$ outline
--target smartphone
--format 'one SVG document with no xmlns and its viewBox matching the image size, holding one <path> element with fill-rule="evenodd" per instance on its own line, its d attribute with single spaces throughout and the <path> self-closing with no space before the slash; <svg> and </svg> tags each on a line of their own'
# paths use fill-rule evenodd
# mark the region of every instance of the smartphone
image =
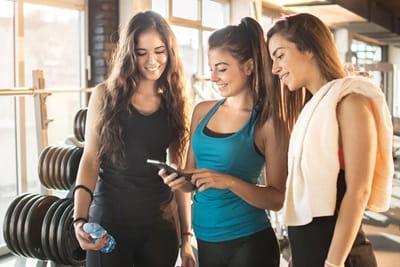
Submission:
<svg viewBox="0 0 400 267">
<path fill-rule="evenodd" d="M 191 180 L 192 174 L 190 173 L 183 173 L 183 172 L 176 169 L 167 164 L 167 163 L 156 160 L 151 159 L 147 159 L 147 163 L 148 163 L 158 168 L 159 169 L 164 169 L 166 170 L 168 175 L 174 173 L 175 173 L 179 176 L 177 177 L 183 177 L 188 181 L 190 182 Z"/>
</svg>

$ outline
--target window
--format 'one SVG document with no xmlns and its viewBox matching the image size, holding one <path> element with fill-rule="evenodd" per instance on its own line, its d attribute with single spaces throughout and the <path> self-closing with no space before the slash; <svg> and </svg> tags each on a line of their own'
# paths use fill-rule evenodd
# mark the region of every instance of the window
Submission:
<svg viewBox="0 0 400 267">
<path fill-rule="evenodd" d="M 44 72 L 46 80 L 46 87 L 58 88 L 79 87 L 81 82 L 80 75 L 81 68 L 80 64 L 81 54 L 80 56 L 81 42 L 81 29 L 82 15 L 80 11 L 27 3 L 24 6 L 24 12 L 25 36 L 24 40 L 25 54 L 25 78 L 26 84 L 32 85 L 32 77 L 31 70 L 36 69 L 40 67 Z"/>
<path fill-rule="evenodd" d="M 199 20 L 199 0 L 172 0 L 172 16 L 174 17 L 178 17 L 186 19 L 195 21 Z"/>
<path fill-rule="evenodd" d="M 207 41 L 210 34 L 215 30 L 224 27 L 229 21 L 229 0 L 152 0 L 152 9 L 165 17 L 169 21 L 176 36 L 179 45 L 184 67 L 186 82 L 190 90 L 189 94 L 193 97 L 195 103 L 204 99 L 219 98 L 219 93 L 212 87 L 208 77 L 209 75 L 209 69 L 207 59 Z M 171 10 L 167 9 L 171 6 Z"/>
<path fill-rule="evenodd" d="M 8 204 L 17 194 L 17 171 L 16 160 L 17 156 L 15 135 L 16 131 L 15 118 L 15 100 L 13 96 L 4 96 L 0 98 L 0 120 L 0 144 L 1 148 L 0 159 L 0 167 L 2 175 L 0 182 L 0 225 L 3 225 L 4 215 Z M 0 235 L 0 244 L 4 243 L 3 235 L 1 230 Z"/>
<path fill-rule="evenodd" d="M 177 40 L 180 50 L 181 57 L 184 65 L 184 72 L 185 78 L 188 83 L 191 79 L 192 74 L 198 72 L 199 60 L 198 56 L 199 52 L 199 32 L 197 29 L 178 26 L 171 25 L 172 29 L 177 37 Z"/>
<path fill-rule="evenodd" d="M 269 27 L 271 27 L 273 23 L 273 18 L 268 16 L 263 15 L 262 14 L 260 23 L 262 27 L 266 34 L 267 30 L 268 32 Z"/>
<path fill-rule="evenodd" d="M 158 13 L 164 17 L 168 17 L 168 1 L 164 0 L 152 0 L 152 10 Z"/>
<path fill-rule="evenodd" d="M 81 84 L 81 44 L 82 16 L 81 11 L 55 7 L 33 4 L 25 4 L 24 9 L 25 31 L 25 79 L 28 85 L 32 85 L 32 75 L 31 71 L 37 69 L 43 69 L 47 88 L 80 88 L 84 84 Z M 53 119 L 48 128 L 49 144 L 63 143 L 68 135 L 71 135 L 73 124 L 73 115 L 79 108 L 81 102 L 79 94 L 53 93 L 47 100 L 47 109 L 49 118 Z M 33 106 L 29 106 L 27 110 L 33 110 Z"/>
<path fill-rule="evenodd" d="M 15 97 L 11 96 L 0 96 L 0 145 L 1 149 L 0 158 L 0 168 L 2 171 L 2 177 L 0 180 L 0 225 L 3 225 L 4 215 L 7 208 L 7 204 L 17 195 L 17 161 L 16 140 L 15 136 L 16 132 L 15 118 L 16 114 L 15 109 Z M 14 70 L 14 49 L 13 45 L 14 27 L 14 4 L 12 1 L 0 0 L 0 40 L 2 40 L 2 49 L 0 49 L 0 60 L 3 64 L 0 64 L 0 87 L 15 87 Z M 0 246 L 5 243 L 1 230 L 0 235 Z"/>
<path fill-rule="evenodd" d="M 84 87 L 82 74 L 84 69 L 82 65 L 83 52 L 84 6 L 85 0 L 73 0 L 69 1 L 59 0 L 50 1 L 40 0 L 18 1 L 0 0 L 0 38 L 2 42 L 0 52 L 0 89 L 8 89 L 16 87 L 32 87 L 32 70 L 43 69 L 47 88 L 63 88 L 67 89 Z M 38 167 L 38 157 L 40 150 L 38 143 L 40 133 L 35 117 L 35 111 L 34 98 L 30 94 L 15 96 L 8 90 L 0 90 L 0 145 L 0 167 L 2 174 L 0 181 L 0 225 L 3 225 L 4 216 L 10 202 L 17 195 L 26 191 L 39 193 L 41 189 L 37 171 Z M 47 110 L 49 118 L 55 119 L 49 124 L 48 133 L 48 144 L 54 144 L 64 143 L 67 137 L 73 135 L 73 117 L 83 101 L 80 93 L 72 93 L 58 92 L 54 91 L 47 98 Z M 4 240 L 2 231 L 0 231 L 0 255 L 6 253 Z M 22 27 L 23 31 L 16 31 L 18 25 Z"/>
<path fill-rule="evenodd" d="M 222 2 L 208 0 L 204 0 L 206 1 L 203 1 L 203 9 L 202 7 L 203 16 L 202 14 L 203 25 L 207 27 L 214 28 L 221 28 L 225 26 L 227 22 L 227 15 L 226 13 L 228 12 L 226 3 Z"/>
<path fill-rule="evenodd" d="M 351 51 L 355 53 L 356 57 L 356 62 L 352 62 L 352 63 L 360 65 L 365 64 L 371 64 L 379 62 L 383 61 L 382 60 L 382 48 L 379 46 L 368 44 L 364 42 L 354 39 L 353 38 L 351 45 Z"/>
<path fill-rule="evenodd" d="M 383 75 L 384 75 L 382 71 L 378 69 L 374 70 L 370 69 L 368 65 L 377 63 L 382 62 L 382 47 L 380 46 L 369 44 L 359 40 L 353 39 L 351 43 L 351 51 L 354 56 L 351 63 L 353 63 L 355 70 L 360 71 L 364 71 L 368 72 L 371 77 L 375 82 L 380 87 L 385 90 L 384 79 Z"/>
<path fill-rule="evenodd" d="M 14 32 L 14 5 L 13 1 L 4 0 L 0 0 L 0 38 L 2 47 L 0 50 L 0 87 L 11 87 L 15 86 L 14 71 L 13 73 L 14 65 L 14 49 L 13 42 L 15 33 Z"/>
</svg>

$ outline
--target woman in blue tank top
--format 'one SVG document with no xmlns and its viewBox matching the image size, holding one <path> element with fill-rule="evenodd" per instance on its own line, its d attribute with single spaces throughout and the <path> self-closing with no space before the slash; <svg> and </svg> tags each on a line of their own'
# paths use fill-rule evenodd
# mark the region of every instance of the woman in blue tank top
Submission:
<svg viewBox="0 0 400 267">
<path fill-rule="evenodd" d="M 279 267 L 280 254 L 278 242 L 265 211 L 281 209 L 285 194 L 286 162 L 288 136 L 286 122 L 281 119 L 282 105 L 280 91 L 272 89 L 266 74 L 267 52 L 261 26 L 253 18 L 244 18 L 239 25 L 228 26 L 215 32 L 210 36 L 208 57 L 212 80 L 219 89 L 222 99 L 215 101 L 206 101 L 198 104 L 194 110 L 191 123 L 191 139 L 185 171 L 192 172 L 192 184 L 171 174 L 167 176 L 163 170 L 159 172 L 167 184 L 174 189 L 189 191 L 193 185 L 197 188 L 193 199 L 192 216 L 193 227 L 197 240 L 200 267 L 223 266 L 235 267 L 250 266 L 255 267 L 262 266 Z M 265 166 L 266 184 L 258 184 L 258 179 Z"/>
</svg>

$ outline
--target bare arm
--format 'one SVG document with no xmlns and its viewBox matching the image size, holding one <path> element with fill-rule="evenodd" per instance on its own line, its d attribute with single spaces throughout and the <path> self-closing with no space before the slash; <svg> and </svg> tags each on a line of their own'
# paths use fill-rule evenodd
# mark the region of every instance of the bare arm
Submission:
<svg viewBox="0 0 400 267">
<path fill-rule="evenodd" d="M 250 204 L 258 208 L 272 210 L 276 211 L 281 209 L 284 201 L 285 191 L 285 186 L 287 175 L 287 159 L 286 140 L 277 140 L 284 137 L 276 136 L 272 120 L 268 120 L 263 127 L 259 130 L 260 132 L 256 134 L 256 139 L 259 135 L 263 145 L 257 147 L 264 147 L 265 164 L 266 186 L 255 186 L 239 179 L 235 179 L 230 189 L 236 194 Z"/>
<path fill-rule="evenodd" d="M 189 267 L 195 267 L 195 259 L 191 245 L 191 234 L 185 234 L 187 233 L 191 233 L 191 224 L 192 226 L 191 217 L 191 191 L 186 192 L 186 191 L 178 189 L 179 190 L 174 190 L 178 207 L 179 218 L 180 222 L 180 228 L 182 236 L 181 256 L 182 262 L 182 266 Z M 178 168 L 182 165 L 177 159 L 177 149 L 171 146 L 169 149 L 169 157 L 170 162 L 176 162 Z"/>
<path fill-rule="evenodd" d="M 105 89 L 99 86 L 94 89 L 89 102 L 86 124 L 84 151 L 80 162 L 76 181 L 76 185 L 83 185 L 90 189 L 93 193 L 98 177 L 99 171 L 99 160 L 97 155 L 98 149 L 98 137 L 96 129 L 96 125 L 98 118 L 100 101 Z M 88 213 L 91 201 L 90 195 L 84 190 L 79 189 L 75 191 L 74 202 L 74 218 L 88 218 Z M 83 249 L 101 249 L 105 244 L 105 238 L 100 239 L 94 244 L 88 242 L 89 236 L 82 229 L 82 228 L 84 222 L 80 221 L 74 224 L 77 238 L 80 244 Z"/>
<path fill-rule="evenodd" d="M 366 97 L 353 94 L 344 98 L 339 104 L 337 110 L 340 132 L 345 164 L 345 179 L 347 189 L 340 207 L 332 241 L 327 258 L 329 262 L 336 264 L 344 264 L 352 246 L 361 223 L 364 210 L 365 210 L 370 194 L 374 169 L 377 146 L 377 133 L 371 105 Z"/>
</svg>

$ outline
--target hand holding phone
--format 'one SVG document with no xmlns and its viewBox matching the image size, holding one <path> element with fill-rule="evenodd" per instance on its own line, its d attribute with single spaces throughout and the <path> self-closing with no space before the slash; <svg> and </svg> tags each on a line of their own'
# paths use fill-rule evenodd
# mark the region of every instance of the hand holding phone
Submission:
<svg viewBox="0 0 400 267">
<path fill-rule="evenodd" d="M 156 160 L 151 159 L 147 159 L 147 163 L 148 163 L 158 168 L 159 169 L 165 169 L 168 175 L 173 173 L 177 174 L 178 177 L 183 177 L 188 181 L 190 182 L 191 180 L 192 174 L 190 173 L 184 173 L 179 170 L 176 169 L 164 162 L 163 162 Z"/>
</svg>

